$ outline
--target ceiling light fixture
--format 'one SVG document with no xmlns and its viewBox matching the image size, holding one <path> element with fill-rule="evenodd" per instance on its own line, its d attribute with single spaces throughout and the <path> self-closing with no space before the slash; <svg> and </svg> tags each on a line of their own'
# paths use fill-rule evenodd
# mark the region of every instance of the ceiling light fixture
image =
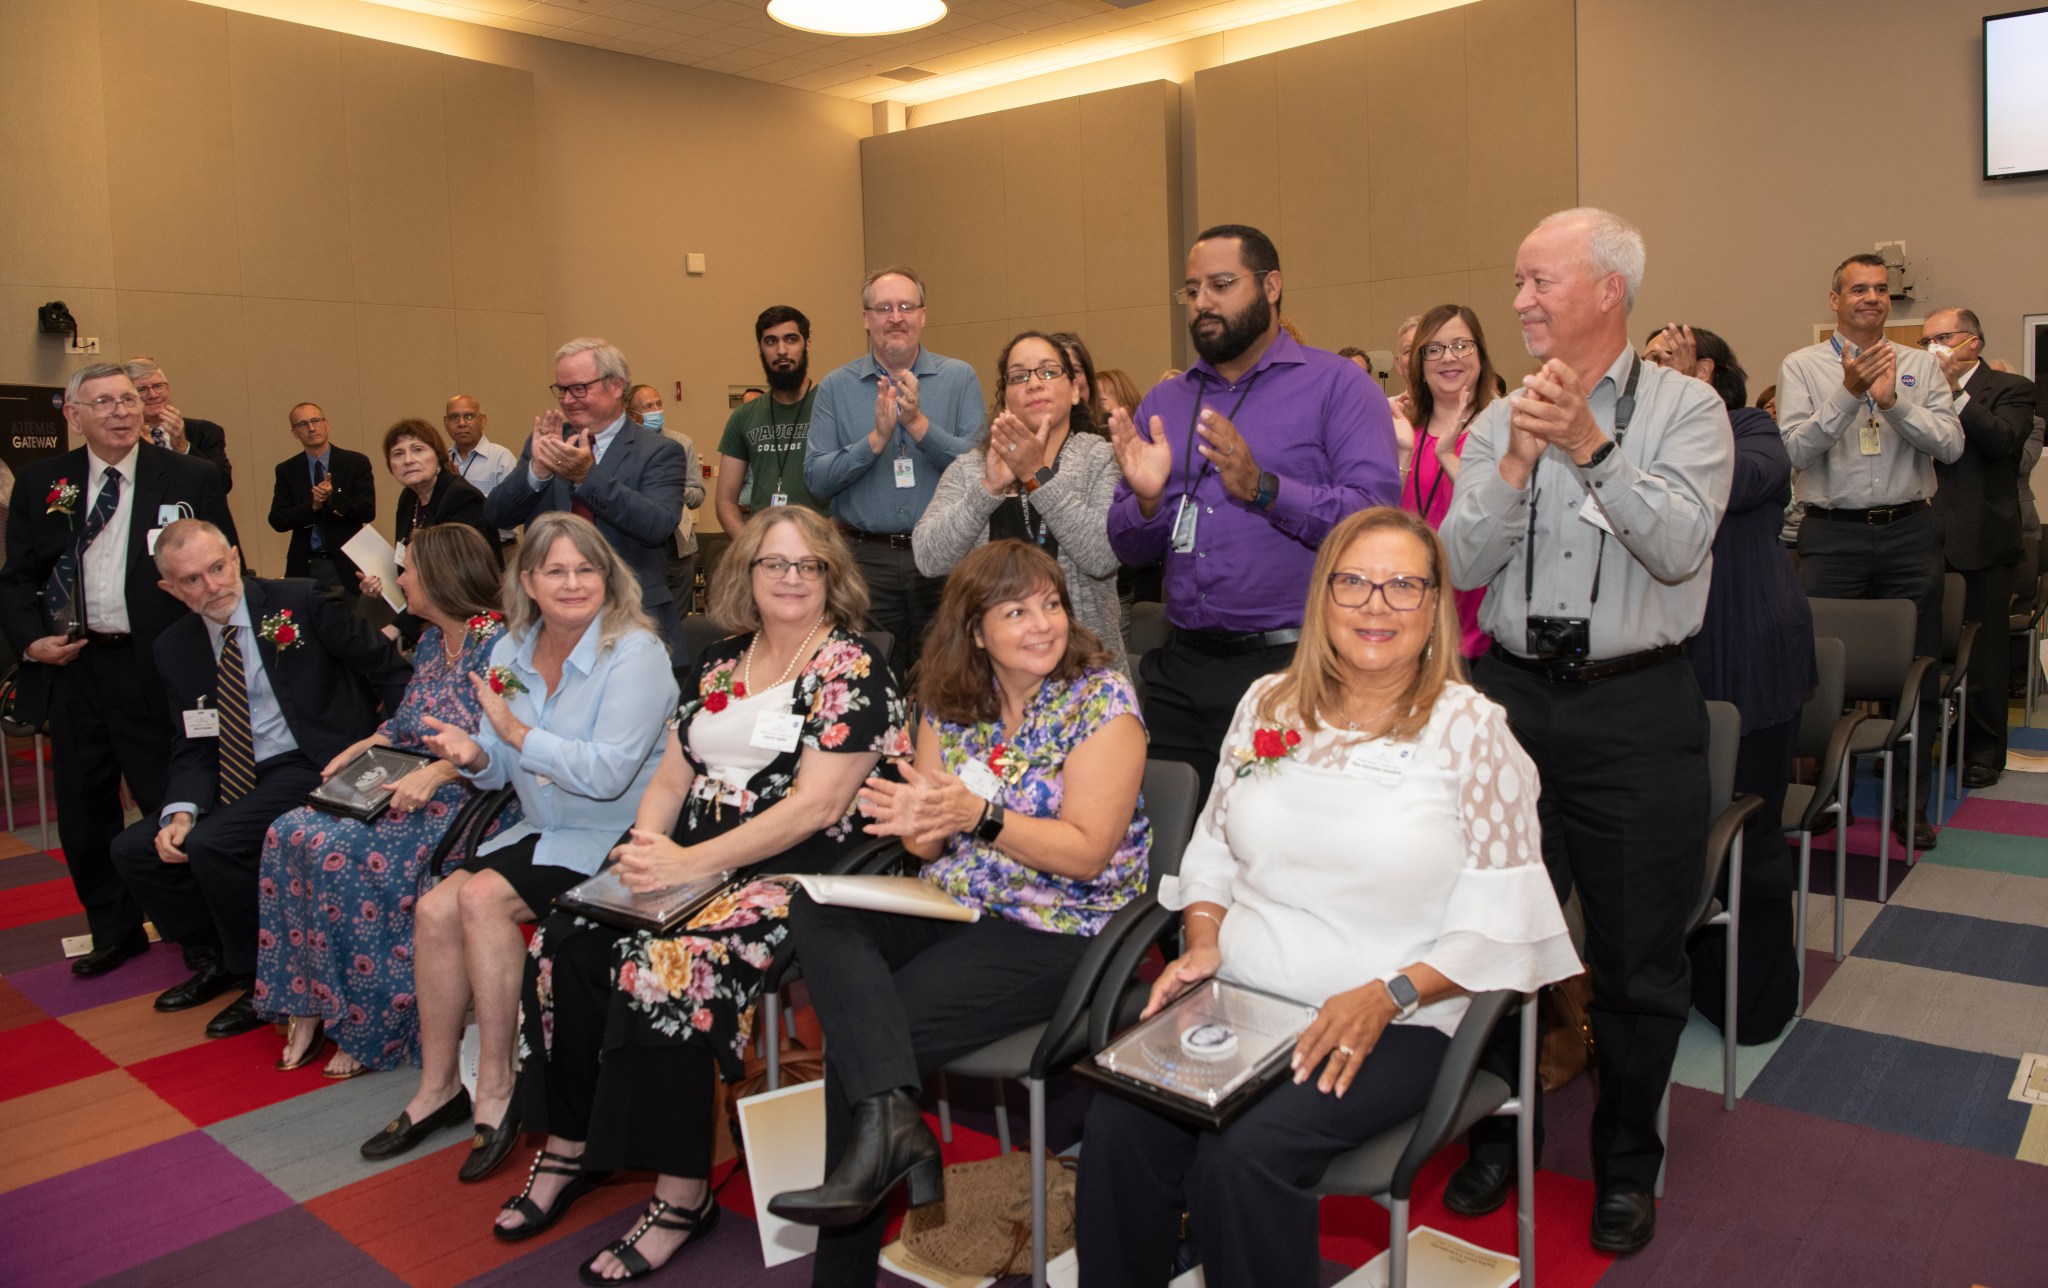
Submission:
<svg viewBox="0 0 2048 1288">
<path fill-rule="evenodd" d="M 766 12 L 774 21 L 795 29 L 818 34 L 855 37 L 895 34 L 927 27 L 945 18 L 949 10 L 943 0 L 770 0 Z"/>
</svg>

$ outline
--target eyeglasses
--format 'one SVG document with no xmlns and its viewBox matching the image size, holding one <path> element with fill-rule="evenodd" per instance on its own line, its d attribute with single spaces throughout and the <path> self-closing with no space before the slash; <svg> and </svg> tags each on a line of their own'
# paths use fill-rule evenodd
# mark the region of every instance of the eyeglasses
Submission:
<svg viewBox="0 0 2048 1288">
<path fill-rule="evenodd" d="M 865 311 L 885 317 L 899 314 L 907 316 L 924 310 L 924 304 L 920 303 L 887 303 L 864 306 Z"/>
<path fill-rule="evenodd" d="M 1425 361 L 1433 362 L 1442 360 L 1446 355 L 1463 357 L 1476 351 L 1477 345 L 1472 339 L 1459 338 L 1447 343 L 1432 342 L 1423 346 L 1421 352 Z"/>
<path fill-rule="evenodd" d="M 594 380 L 569 384 L 551 384 L 547 387 L 557 400 L 573 397 L 578 400 L 584 400 L 591 389 L 603 386 L 616 377 L 602 376 Z"/>
<path fill-rule="evenodd" d="M 1917 343 L 1923 349 L 1938 344 L 1951 348 L 1957 348 L 1970 340 L 1979 338 L 1975 333 L 1964 331 L 1949 331 L 1923 336 Z"/>
<path fill-rule="evenodd" d="M 1012 369 L 1004 375 L 1004 385 L 1013 387 L 1027 384 L 1034 378 L 1045 383 L 1051 383 L 1057 380 L 1068 377 L 1071 373 L 1066 369 L 1055 365 L 1048 365 L 1035 369 Z"/>
<path fill-rule="evenodd" d="M 792 561 L 776 557 L 762 557 L 754 560 L 750 566 L 757 571 L 764 572 L 773 580 L 783 580 L 793 568 L 803 582 L 817 582 L 824 576 L 827 566 L 823 559 L 811 558 Z"/>
<path fill-rule="evenodd" d="M 138 384 L 136 387 L 139 393 L 146 395 L 154 393 L 158 394 L 167 393 L 169 387 L 167 381 L 160 379 L 146 383 Z"/>
<path fill-rule="evenodd" d="M 73 405 L 88 407 L 97 415 L 104 416 L 108 414 L 116 407 L 135 409 L 142 405 L 141 397 L 133 393 L 126 393 L 119 395 L 102 395 L 89 401 L 73 400 Z"/>
<path fill-rule="evenodd" d="M 579 583 L 584 580 L 601 576 L 599 570 L 591 564 L 585 563 L 574 566 L 550 565 L 539 569 L 535 575 L 543 582 L 553 587 L 565 586 L 573 581 Z"/>
<path fill-rule="evenodd" d="M 444 423 L 469 423 L 479 419 L 481 414 L 477 412 L 463 412 L 459 413 L 451 413 L 444 415 Z"/>
<path fill-rule="evenodd" d="M 1174 302 L 1183 305 L 1195 304 L 1205 294 L 1212 298 L 1220 298 L 1228 294 L 1238 282 L 1249 279 L 1260 279 L 1275 270 L 1259 270 L 1246 275 L 1229 274 L 1212 277 L 1203 282 L 1186 284 L 1171 295 Z"/>
<path fill-rule="evenodd" d="M 327 418 L 323 416 L 289 422 L 292 429 L 296 431 L 304 430 L 316 425 L 324 425 L 328 423 Z"/>
<path fill-rule="evenodd" d="M 1340 607 L 1351 609 L 1364 608 L 1369 604 L 1374 592 L 1378 591 L 1389 609 L 1398 612 L 1409 612 L 1419 608 L 1435 582 L 1429 579 L 1401 576 L 1382 582 L 1347 573 L 1329 574 L 1328 582 L 1331 598 Z"/>
</svg>

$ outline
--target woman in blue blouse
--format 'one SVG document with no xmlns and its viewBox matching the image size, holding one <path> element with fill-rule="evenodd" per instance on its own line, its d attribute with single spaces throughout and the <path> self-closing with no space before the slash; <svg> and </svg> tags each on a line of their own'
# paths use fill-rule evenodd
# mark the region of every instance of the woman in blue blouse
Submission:
<svg viewBox="0 0 2048 1288">
<path fill-rule="evenodd" d="M 641 606 L 638 581 L 587 519 L 559 511 L 534 518 L 503 589 L 508 629 L 491 653 L 489 671 L 472 673 L 471 685 L 486 720 L 475 736 L 430 716 L 427 746 L 484 790 L 514 786 L 523 818 L 484 844 L 463 870 L 452 873 L 417 906 L 416 954 L 423 1065 L 420 1088 L 400 1116 L 361 1147 L 363 1155 L 376 1160 L 407 1152 L 432 1132 L 473 1117 L 477 1130 L 459 1179 L 478 1181 L 500 1166 L 518 1137 L 512 1058 L 525 945 L 520 926 L 550 908 L 553 898 L 592 874 L 627 827 L 660 762 L 665 724 L 678 692 L 666 648 Z M 474 1004 L 481 1046 L 475 1106 L 457 1076 L 465 1011 Z"/>
<path fill-rule="evenodd" d="M 822 1187 L 775 1196 L 770 1209 L 787 1219 L 826 1226 L 814 1266 L 814 1284 L 874 1284 L 889 1192 L 907 1178 L 914 1206 L 943 1197 L 939 1148 L 916 1105 L 923 1073 L 1028 1025 L 1049 1019 L 1091 937 L 1144 888 L 1151 829 L 1139 798 L 1146 742 L 1133 689 L 1088 630 L 1072 622 L 1060 565 L 1044 551 L 1013 539 L 984 544 L 955 566 L 925 644 L 915 689 L 925 717 L 902 785 L 871 779 L 860 795 L 874 834 L 898 836 L 924 862 L 924 879 L 983 916 L 969 924 L 824 906 L 800 897 L 793 908 L 795 942 L 827 1042 L 827 1158 L 834 1169 Z"/>
</svg>

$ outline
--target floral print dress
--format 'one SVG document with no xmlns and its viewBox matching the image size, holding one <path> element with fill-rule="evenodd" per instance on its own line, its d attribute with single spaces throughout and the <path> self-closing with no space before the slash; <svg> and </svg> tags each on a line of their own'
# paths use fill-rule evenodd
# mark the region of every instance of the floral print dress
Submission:
<svg viewBox="0 0 2048 1288">
<path fill-rule="evenodd" d="M 424 807 L 408 812 L 389 811 L 368 823 L 301 806 L 271 823 L 260 859 L 258 965 L 254 1002 L 263 1017 L 318 1016 L 342 1050 L 371 1069 L 387 1069 L 418 1061 L 419 1041 L 412 954 L 415 901 L 431 883 L 425 863 L 473 788 L 461 778 L 441 786 Z M 414 674 L 401 707 L 379 730 L 399 749 L 426 754 L 427 715 L 474 732 L 482 719 L 468 674 L 483 668 L 503 628 L 498 621 L 478 619 L 453 662 L 447 659 L 439 627 L 425 628 L 416 651 Z M 516 801 L 502 814 L 494 829 L 519 820 Z"/>
<path fill-rule="evenodd" d="M 600 934 L 615 937 L 604 1047 L 677 1045 L 693 1038 L 707 1042 L 728 1080 L 742 1077 L 761 977 L 786 936 L 790 888 L 784 882 L 757 880 L 730 890 L 670 936 L 625 932 L 559 911 L 545 920 L 531 941 L 520 1047 L 521 1060 L 558 1058 L 554 1043 L 557 965 L 560 946 L 575 935 Z M 746 694 L 740 665 L 752 636 L 729 637 L 704 651 L 696 692 L 685 694 L 677 714 L 680 742 L 697 778 L 673 836 L 681 845 L 699 844 L 734 828 L 787 796 L 804 749 L 873 753 L 896 759 L 910 754 L 907 702 L 895 691 L 886 666 L 857 634 L 835 628 L 794 683 L 789 710 L 802 721 L 797 747 L 774 755 L 743 783 L 725 783 L 713 776 L 691 735 L 694 722 L 717 719 Z M 852 808 L 822 832 L 759 865 L 769 872 L 822 872 L 865 836 L 858 813 Z"/>
</svg>

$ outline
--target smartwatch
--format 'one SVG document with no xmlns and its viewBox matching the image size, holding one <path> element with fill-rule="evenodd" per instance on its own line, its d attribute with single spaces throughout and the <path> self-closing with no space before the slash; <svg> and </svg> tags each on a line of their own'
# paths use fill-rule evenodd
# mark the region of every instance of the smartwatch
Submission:
<svg viewBox="0 0 2048 1288">
<path fill-rule="evenodd" d="M 981 819 L 975 830 L 976 839 L 986 844 L 994 844 L 1004 828 L 1006 819 L 1004 806 L 998 802 L 989 802 L 986 806 Z"/>
<path fill-rule="evenodd" d="M 1395 1019 L 1405 1021 L 1414 1015 L 1420 1007 L 1419 992 L 1405 974 L 1395 973 L 1382 981 L 1397 1007 Z"/>
<path fill-rule="evenodd" d="M 1578 468 L 1589 470 L 1598 467 L 1614 449 L 1616 445 L 1615 440 L 1610 439 L 1596 449 L 1584 465 Z"/>
<path fill-rule="evenodd" d="M 1023 492 L 1028 495 L 1049 483 L 1054 478 L 1054 472 L 1051 466 L 1047 465 L 1042 467 L 1022 483 Z"/>
<path fill-rule="evenodd" d="M 1269 510 L 1276 500 L 1280 484 L 1278 476 L 1269 471 L 1261 471 L 1258 476 L 1256 493 L 1251 503 L 1253 507 L 1262 511 Z"/>
</svg>

